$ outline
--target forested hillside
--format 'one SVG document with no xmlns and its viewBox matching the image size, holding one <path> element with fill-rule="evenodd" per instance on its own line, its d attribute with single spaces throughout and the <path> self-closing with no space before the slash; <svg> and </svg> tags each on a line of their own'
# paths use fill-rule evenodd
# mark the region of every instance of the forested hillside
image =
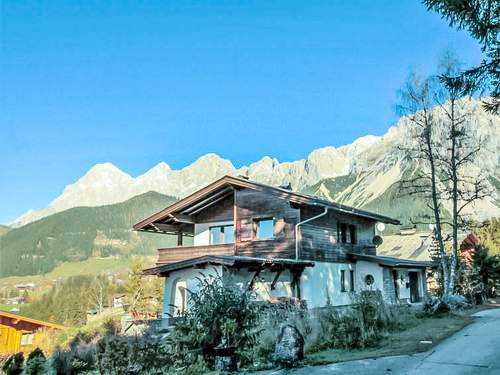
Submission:
<svg viewBox="0 0 500 375">
<path fill-rule="evenodd" d="M 147 216 L 171 204 L 176 199 L 154 192 L 149 192 L 121 203 L 97 207 L 76 207 L 50 216 L 13 230 L 0 237 L 0 277 L 15 275 L 32 275 L 46 273 L 62 262 L 84 260 L 90 257 L 104 257 L 115 256 L 126 257 L 132 255 L 153 255 L 158 247 L 172 245 L 175 241 L 170 236 L 157 234 L 139 233 L 132 231 L 132 225 Z"/>
</svg>

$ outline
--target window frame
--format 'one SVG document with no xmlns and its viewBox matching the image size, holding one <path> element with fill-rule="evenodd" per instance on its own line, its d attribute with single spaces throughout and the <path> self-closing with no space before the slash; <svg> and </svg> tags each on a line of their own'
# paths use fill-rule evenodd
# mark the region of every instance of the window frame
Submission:
<svg viewBox="0 0 500 375">
<path fill-rule="evenodd" d="M 221 225 L 217 225 L 209 226 L 209 245 L 219 245 L 230 244 L 234 244 L 236 240 L 236 236 L 234 231 L 235 225 L 233 224 L 225 224 Z M 227 227 L 232 227 L 233 235 L 233 241 L 231 242 L 225 242 L 226 238 L 225 233 Z M 218 244 L 213 242 L 212 230 L 214 229 L 217 228 L 220 230 L 219 235 L 219 240 Z"/>
<path fill-rule="evenodd" d="M 341 272 L 340 276 L 341 292 L 345 292 L 347 291 L 346 288 L 345 271 L 347 270 L 342 269 Z"/>
<path fill-rule="evenodd" d="M 257 218 L 253 218 L 253 239 L 257 241 L 271 241 L 276 239 L 275 227 L 276 225 L 276 218 L 274 217 L 255 217 Z M 271 221 L 272 223 L 272 237 L 260 238 L 259 234 L 260 228 L 260 223 L 263 221 Z"/>
<path fill-rule="evenodd" d="M 354 270 L 350 270 L 350 292 L 355 292 L 355 279 Z"/>
</svg>

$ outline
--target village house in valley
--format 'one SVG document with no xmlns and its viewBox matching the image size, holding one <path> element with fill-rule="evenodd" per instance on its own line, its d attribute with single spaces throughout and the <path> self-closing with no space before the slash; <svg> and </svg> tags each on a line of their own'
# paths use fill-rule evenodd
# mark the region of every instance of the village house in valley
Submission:
<svg viewBox="0 0 500 375">
<path fill-rule="evenodd" d="M 334 203 L 330 201 L 294 192 L 286 188 L 269 186 L 242 178 L 226 176 L 135 225 L 135 230 L 178 235 L 177 247 L 159 249 L 157 265 L 144 272 L 165 277 L 163 320 L 181 314 L 187 307 L 186 288 L 192 291 L 197 289 L 200 272 L 206 275 L 219 274 L 225 282 L 230 282 L 243 288 L 252 288 L 262 300 L 299 299 L 305 301 L 308 308 L 350 304 L 352 293 L 364 290 L 379 290 L 387 301 L 420 302 L 426 294 L 426 269 L 431 263 L 377 255 L 377 246 L 383 239 L 376 234 L 377 223 L 400 224 L 395 219 Z"/>
<path fill-rule="evenodd" d="M 41 345 L 47 334 L 54 330 L 64 329 L 65 327 L 61 325 L 30 318 L 7 312 L 0 310 L 0 355 L 11 354 L 19 352 L 29 353 L 35 348 Z"/>
</svg>

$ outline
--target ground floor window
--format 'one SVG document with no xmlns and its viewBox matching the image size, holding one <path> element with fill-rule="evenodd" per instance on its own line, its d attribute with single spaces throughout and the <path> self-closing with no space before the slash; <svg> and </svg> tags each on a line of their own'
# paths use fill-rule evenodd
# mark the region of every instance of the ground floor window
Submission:
<svg viewBox="0 0 500 375">
<path fill-rule="evenodd" d="M 34 337 L 33 333 L 23 333 L 21 339 L 21 345 L 24 346 L 28 346 L 33 344 L 33 337 Z"/>
<path fill-rule="evenodd" d="M 187 304 L 187 285 L 185 280 L 181 279 L 177 279 L 174 283 L 172 287 L 172 291 L 171 302 L 172 311 L 171 312 L 173 316 L 179 316 L 183 315 L 186 310 Z"/>
<path fill-rule="evenodd" d="M 346 292 L 345 279 L 345 270 L 341 270 L 341 292 Z"/>
<path fill-rule="evenodd" d="M 350 270 L 350 292 L 354 292 L 355 290 L 355 285 L 354 270 Z"/>
</svg>

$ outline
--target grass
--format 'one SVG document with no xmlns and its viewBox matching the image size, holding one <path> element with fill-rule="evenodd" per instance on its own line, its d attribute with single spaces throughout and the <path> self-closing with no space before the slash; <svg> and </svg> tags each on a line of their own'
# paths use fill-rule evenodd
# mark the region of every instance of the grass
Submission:
<svg viewBox="0 0 500 375">
<path fill-rule="evenodd" d="M 310 365 L 318 365 L 355 360 L 398 355 L 408 355 L 417 353 L 427 351 L 474 321 L 474 318 L 470 315 L 479 309 L 473 309 L 461 314 L 447 314 L 436 317 L 409 318 L 402 330 L 388 334 L 382 339 L 377 347 L 354 350 L 344 350 L 334 349 L 313 353 L 307 354 L 304 363 Z M 431 341 L 433 344 L 424 344 L 420 341 Z"/>
</svg>

